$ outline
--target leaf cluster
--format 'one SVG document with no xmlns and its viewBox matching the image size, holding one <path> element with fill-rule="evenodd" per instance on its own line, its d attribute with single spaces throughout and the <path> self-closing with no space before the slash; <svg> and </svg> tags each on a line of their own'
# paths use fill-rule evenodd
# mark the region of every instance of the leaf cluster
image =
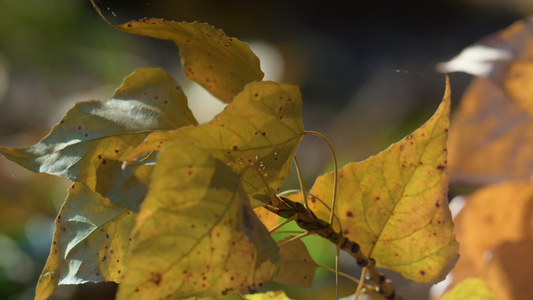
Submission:
<svg viewBox="0 0 533 300">
<path fill-rule="evenodd" d="M 447 200 L 448 173 L 446 144 L 449 120 L 450 92 L 448 83 L 443 101 L 432 118 L 417 130 L 378 155 L 319 177 L 309 192 L 285 198 L 275 195 L 290 171 L 297 147 L 306 133 L 302 120 L 302 100 L 297 86 L 263 81 L 258 59 L 246 44 L 204 23 L 171 22 L 159 19 L 145 19 L 115 26 L 118 30 L 172 41 L 179 47 L 183 70 L 187 78 L 198 83 L 228 106 L 210 122 L 199 126 L 187 105 L 187 99 L 177 82 L 164 70 L 157 68 L 139 68 L 126 77 L 111 99 L 104 101 L 91 100 L 77 103 L 42 141 L 24 149 L 0 148 L 2 155 L 30 170 L 70 179 L 74 182 L 58 215 L 50 255 L 37 285 L 36 300 L 51 297 L 58 285 L 111 281 L 120 283 L 116 299 L 212 299 L 288 299 L 281 291 L 254 295 L 272 281 L 298 286 L 311 286 L 316 267 L 302 242 L 297 239 L 275 242 L 263 221 L 276 215 L 294 221 L 309 234 L 320 235 L 351 255 L 368 273 L 370 283 L 359 285 L 369 292 L 380 294 L 389 299 L 399 299 L 391 283 L 375 267 L 381 267 L 396 271 L 409 279 L 421 282 L 441 281 L 458 258 L 458 248 Z M 268 209 L 255 214 L 260 206 Z"/>
</svg>

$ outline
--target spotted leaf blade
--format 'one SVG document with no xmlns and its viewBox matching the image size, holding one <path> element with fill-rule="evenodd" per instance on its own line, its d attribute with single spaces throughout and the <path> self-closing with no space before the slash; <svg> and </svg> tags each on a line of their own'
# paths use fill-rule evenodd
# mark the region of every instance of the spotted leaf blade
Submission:
<svg viewBox="0 0 533 300">
<path fill-rule="evenodd" d="M 113 202 L 122 204 L 134 211 L 138 211 L 138 207 L 146 193 L 152 166 L 147 165 L 133 167 L 123 171 L 121 167 L 123 161 L 136 146 L 142 142 L 149 132 L 157 130 L 168 130 L 197 123 L 187 105 L 187 99 L 173 78 L 163 70 L 158 68 L 142 68 L 125 78 L 123 83 L 116 91 L 112 99 L 105 102 L 95 100 L 77 103 L 43 140 L 33 146 L 24 149 L 8 148 L 0 148 L 0 152 L 7 158 L 34 172 L 47 173 L 86 184 L 95 191 L 108 198 Z"/>
<path fill-rule="evenodd" d="M 154 132 L 133 152 L 127 160 L 132 162 L 137 156 L 154 151 L 159 151 L 163 145 L 169 141 L 181 139 L 188 139 L 212 154 L 216 158 L 226 163 L 242 177 L 244 190 L 252 202 L 253 207 L 261 206 L 269 200 L 265 193 L 265 180 L 275 192 L 280 187 L 284 179 L 290 173 L 291 161 L 304 133 L 301 106 L 301 94 L 296 86 L 279 84 L 271 82 L 253 82 L 247 86 L 226 108 L 209 123 L 196 126 L 191 126 L 168 132 Z"/>
<path fill-rule="evenodd" d="M 442 279 L 458 258 L 458 245 L 453 230 L 453 225 L 447 199 L 447 186 L 449 178 L 447 171 L 446 144 L 449 120 L 450 92 L 448 81 L 443 101 L 431 119 L 421 127 L 405 138 L 377 155 L 359 163 L 350 163 L 339 171 L 337 201 L 335 212 L 341 222 L 344 235 L 360 244 L 361 251 L 369 257 L 374 258 L 378 266 L 397 271 L 407 278 L 421 282 L 434 282 Z M 310 193 L 330 204 L 333 185 L 333 174 L 329 173 L 318 177 Z M 312 197 L 309 204 L 319 218 L 328 219 L 329 211 Z"/>
<path fill-rule="evenodd" d="M 190 143 L 178 140 L 166 145 L 159 155 L 148 194 L 142 205 L 132 237 L 133 243 L 128 259 L 128 266 L 118 290 L 118 299 L 179 299 L 196 296 L 203 297 L 217 297 L 238 292 L 253 292 L 265 285 L 277 274 L 279 266 L 279 256 L 277 247 L 264 226 L 254 213 L 242 188 L 239 176 L 224 163 L 214 158 L 207 152 Z"/>
<path fill-rule="evenodd" d="M 56 227 L 50 254 L 38 282 L 35 299 L 46 299 L 52 295 L 59 285 L 78 284 L 89 282 L 119 281 L 121 274 L 125 268 L 125 260 L 129 245 L 129 237 L 135 223 L 135 218 L 137 214 L 121 205 L 112 203 L 107 199 L 92 191 L 82 183 L 74 183 L 69 190 L 69 194 L 56 219 Z"/>
<path fill-rule="evenodd" d="M 264 75 L 260 68 L 259 60 L 247 44 L 240 41 L 235 38 L 228 37 L 222 30 L 218 30 L 208 24 L 196 22 L 191 23 L 168 21 L 161 19 L 145 19 L 138 21 L 134 21 L 114 27 L 126 32 L 155 38 L 173 41 L 179 48 L 183 69 L 187 78 L 198 83 L 223 102 L 228 103 L 232 101 L 233 97 L 243 90 L 245 85 L 254 81 L 260 81 Z"/>
</svg>

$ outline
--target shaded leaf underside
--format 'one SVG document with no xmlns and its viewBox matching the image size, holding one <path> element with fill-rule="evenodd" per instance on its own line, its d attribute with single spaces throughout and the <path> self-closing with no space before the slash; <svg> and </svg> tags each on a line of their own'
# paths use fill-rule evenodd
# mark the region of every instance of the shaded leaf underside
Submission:
<svg viewBox="0 0 533 300">
<path fill-rule="evenodd" d="M 156 130 L 168 130 L 197 123 L 187 105 L 187 99 L 173 78 L 163 70 L 158 68 L 142 68 L 125 78 L 123 83 L 116 91 L 112 99 L 102 102 L 96 100 L 77 103 L 43 140 L 33 146 L 24 149 L 0 148 L 0 152 L 7 158 L 35 172 L 47 173 L 83 183 L 115 203 L 119 203 L 134 211 L 138 211 L 138 207 L 147 191 L 152 165 L 136 166 L 123 171 L 121 167 L 123 161 L 136 146 L 142 142 L 149 132 Z"/>
<path fill-rule="evenodd" d="M 107 199 L 92 191 L 82 183 L 75 183 L 69 190 L 69 194 L 56 219 L 56 228 L 50 254 L 38 283 L 36 294 L 36 299 L 47 299 L 56 289 L 58 284 L 81 284 L 87 282 L 118 281 L 125 267 L 125 260 L 130 241 L 129 237 L 135 223 L 135 218 L 137 214 L 121 205 L 112 203 Z"/>
</svg>

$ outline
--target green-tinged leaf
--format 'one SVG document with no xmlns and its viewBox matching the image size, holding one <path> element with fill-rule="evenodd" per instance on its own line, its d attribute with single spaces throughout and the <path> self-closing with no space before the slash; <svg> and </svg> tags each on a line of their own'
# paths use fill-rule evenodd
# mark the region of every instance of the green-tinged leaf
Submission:
<svg viewBox="0 0 533 300">
<path fill-rule="evenodd" d="M 159 155 L 157 164 L 154 170 L 149 192 L 142 205 L 134 232 L 132 249 L 128 259 L 128 266 L 118 290 L 118 299 L 179 299 L 194 296 L 208 296 L 215 297 L 238 292 L 253 292 L 268 283 L 277 273 L 279 266 L 279 253 L 276 245 L 265 228 L 254 213 L 242 188 L 239 177 L 224 163 L 212 157 L 205 151 L 190 143 L 182 141 L 175 141 L 166 145 Z"/>
<path fill-rule="evenodd" d="M 58 285 L 77 284 L 88 282 L 118 281 L 125 267 L 125 260 L 129 245 L 129 237 L 135 223 L 136 214 L 122 205 L 111 203 L 109 199 L 105 198 L 94 192 L 81 183 L 75 183 L 69 190 L 69 194 L 56 219 L 56 228 L 50 254 L 38 283 L 36 293 L 36 299 L 46 299 L 53 294 Z"/>
<path fill-rule="evenodd" d="M 218 30 L 208 24 L 196 22 L 192 23 L 168 21 L 161 19 L 145 19 L 138 21 L 133 21 L 115 27 L 126 32 L 172 41 L 178 46 L 182 64 L 183 70 L 188 79 L 197 82 L 222 101 L 227 103 L 231 102 L 234 96 L 241 92 L 246 84 L 255 81 L 260 81 L 264 75 L 260 68 L 259 60 L 247 44 L 240 41 L 235 38 L 228 37 L 222 30 Z"/>
<path fill-rule="evenodd" d="M 129 168 L 125 171 L 121 170 L 122 162 L 135 147 L 142 142 L 149 132 L 156 130 L 168 130 L 197 123 L 187 106 L 187 99 L 180 88 L 171 76 L 162 69 L 154 68 L 142 68 L 127 77 L 111 99 L 105 102 L 95 101 L 78 102 L 43 140 L 33 146 L 24 149 L 0 148 L 0 152 L 7 158 L 32 171 L 51 174 L 83 183 L 115 203 L 121 203 L 136 212 L 146 193 L 152 166 L 138 166 Z"/>
<path fill-rule="evenodd" d="M 280 271 L 273 280 L 274 281 L 291 286 L 306 288 L 311 288 L 313 284 L 315 272 L 318 266 L 309 253 L 306 246 L 301 239 L 299 239 L 280 246 L 280 256 L 281 260 Z M 293 237 L 291 236 L 277 242 L 280 243 Z"/>
<path fill-rule="evenodd" d="M 195 297 L 187 298 L 187 300 L 292 300 L 287 297 L 284 291 L 270 291 L 265 293 L 249 294 L 244 296 L 236 293 L 231 295 L 220 297 Z"/>
<path fill-rule="evenodd" d="M 450 92 L 448 82 L 442 104 L 429 121 L 410 135 L 381 153 L 362 162 L 349 164 L 339 171 L 337 201 L 335 212 L 341 221 L 344 235 L 360 244 L 361 249 L 367 256 L 375 259 L 378 266 L 397 271 L 407 278 L 421 282 L 433 282 L 441 280 L 454 263 L 458 255 L 458 244 L 455 238 L 451 216 L 448 206 L 447 193 L 448 176 L 446 166 L 446 143 L 449 119 Z M 331 203 L 331 196 L 333 184 L 333 173 L 328 173 L 318 178 L 310 193 L 318 197 L 327 203 Z M 310 205 L 313 211 L 322 219 L 328 219 L 329 211 L 312 197 Z"/>
<path fill-rule="evenodd" d="M 285 293 L 284 291 L 269 291 L 269 292 L 257 294 L 253 294 L 245 295 L 245 299 L 250 300 L 291 300 Z"/>
<path fill-rule="evenodd" d="M 441 300 L 495 300 L 496 298 L 494 294 L 483 280 L 479 278 L 468 278 L 463 281 L 456 286 L 453 290 L 447 293 Z"/>
<path fill-rule="evenodd" d="M 242 177 L 244 190 L 252 201 L 252 207 L 264 205 L 268 198 L 258 198 L 266 194 L 264 180 L 269 184 L 274 191 L 278 190 L 284 179 L 290 172 L 291 161 L 304 132 L 302 121 L 301 104 L 301 96 L 296 86 L 279 84 L 271 82 L 255 82 L 246 86 L 245 90 L 235 97 L 234 101 L 227 106 L 224 111 L 215 117 L 210 123 L 197 126 L 191 126 L 168 132 L 155 132 L 148 136 L 145 142 L 134 151 L 127 160 L 130 161 L 141 154 L 159 150 L 165 143 L 171 140 L 184 139 L 190 140 L 209 152 L 218 159 L 226 163 Z"/>
</svg>

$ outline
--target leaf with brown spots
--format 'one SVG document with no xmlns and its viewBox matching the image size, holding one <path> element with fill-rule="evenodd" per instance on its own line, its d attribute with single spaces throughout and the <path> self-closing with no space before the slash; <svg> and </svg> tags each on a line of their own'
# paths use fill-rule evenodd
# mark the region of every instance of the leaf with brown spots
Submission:
<svg viewBox="0 0 533 300">
<path fill-rule="evenodd" d="M 49 257 L 38 282 L 35 299 L 46 299 L 51 296 L 59 285 L 80 284 L 88 282 L 104 282 L 111 281 L 118 282 L 125 267 L 125 260 L 129 245 L 129 237 L 135 223 L 135 219 L 137 214 L 121 205 L 112 203 L 107 199 L 92 191 L 81 183 L 75 183 L 69 190 L 69 194 L 57 217 L 55 232 Z"/>
<path fill-rule="evenodd" d="M 148 36 L 155 38 L 173 41 L 178 46 L 183 69 L 187 78 L 201 85 L 216 97 L 226 103 L 231 102 L 234 96 L 241 92 L 246 84 L 255 81 L 260 81 L 264 75 L 260 68 L 259 58 L 250 50 L 248 44 L 227 36 L 222 30 L 218 30 L 206 23 L 192 22 L 194 23 L 168 21 L 161 19 L 145 19 L 129 22 L 123 25 L 114 26 L 118 29 L 130 33 Z"/>
<path fill-rule="evenodd" d="M 378 266 L 397 271 L 407 278 L 421 282 L 433 282 L 443 279 L 457 258 L 458 246 L 453 231 L 453 224 L 448 206 L 447 193 L 448 175 L 446 169 L 446 143 L 449 119 L 450 93 L 448 81 L 443 101 L 432 118 L 421 127 L 405 138 L 379 154 L 359 163 L 350 163 L 338 172 L 338 183 L 337 202 L 335 212 L 341 221 L 344 235 L 359 244 L 363 253 L 369 257 L 375 259 Z M 331 193 L 333 185 L 333 174 L 329 173 L 318 177 L 310 193 L 331 204 Z M 318 200 L 310 198 L 310 207 L 318 217 L 327 220 L 329 212 Z"/>
<path fill-rule="evenodd" d="M 230 167 L 242 177 L 244 190 L 252 201 L 252 207 L 262 206 L 268 199 L 263 198 L 266 193 L 264 181 L 266 181 L 274 191 L 278 190 L 286 176 L 289 174 L 293 156 L 304 133 L 301 108 L 301 94 L 296 86 L 279 84 L 271 82 L 255 82 L 246 86 L 245 90 L 241 93 L 218 115 L 209 123 L 196 126 L 190 126 L 167 132 L 155 132 L 149 135 L 143 144 L 133 151 L 127 160 L 131 161 L 137 156 L 154 151 L 158 151 L 166 143 L 171 140 L 186 139 L 191 141 L 210 152 L 216 158 L 227 163 Z"/>
<path fill-rule="evenodd" d="M 291 286 L 306 288 L 311 288 L 313 284 L 316 269 L 319 267 L 310 255 L 306 246 L 301 239 L 299 239 L 280 246 L 280 254 L 281 262 L 279 274 L 272 280 L 274 281 Z M 278 242 L 278 244 L 293 237 L 291 236 Z"/>
<path fill-rule="evenodd" d="M 153 174 L 149 192 L 141 208 L 133 234 L 133 244 L 127 260 L 128 266 L 118 290 L 117 299 L 178 299 L 195 296 L 206 296 L 215 297 L 240 292 L 253 292 L 265 286 L 278 273 L 279 263 L 278 248 L 266 229 L 254 213 L 244 192 L 238 175 L 225 164 L 211 156 L 205 151 L 191 143 L 178 140 L 167 144 L 160 153 Z"/>
<path fill-rule="evenodd" d="M 130 167 L 123 171 L 121 167 L 123 161 L 136 146 L 142 142 L 149 132 L 156 130 L 169 130 L 197 123 L 187 105 L 187 99 L 173 78 L 164 70 L 157 68 L 142 68 L 125 78 L 123 83 L 116 91 L 112 98 L 105 102 L 95 100 L 77 103 L 43 140 L 33 146 L 24 149 L 0 148 L 0 152 L 7 158 L 32 171 L 55 175 L 85 184 L 113 202 L 122 204 L 137 212 L 139 205 L 146 193 L 152 168 L 150 165 Z"/>
</svg>

